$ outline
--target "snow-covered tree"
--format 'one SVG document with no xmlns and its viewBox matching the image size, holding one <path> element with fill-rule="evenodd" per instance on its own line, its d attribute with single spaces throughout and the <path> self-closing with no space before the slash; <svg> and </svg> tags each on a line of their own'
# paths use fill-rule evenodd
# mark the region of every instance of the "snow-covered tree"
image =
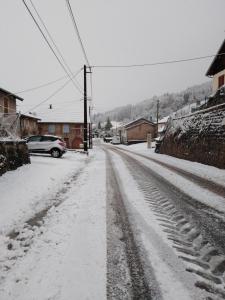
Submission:
<svg viewBox="0 0 225 300">
<path fill-rule="evenodd" d="M 108 131 L 112 128 L 112 125 L 109 117 L 108 116 L 107 121 L 105 126 L 105 130 Z"/>
</svg>

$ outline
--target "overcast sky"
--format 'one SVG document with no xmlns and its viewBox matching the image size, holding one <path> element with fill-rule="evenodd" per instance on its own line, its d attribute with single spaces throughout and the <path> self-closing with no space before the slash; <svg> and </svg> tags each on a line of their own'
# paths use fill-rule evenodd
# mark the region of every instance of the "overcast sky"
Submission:
<svg viewBox="0 0 225 300">
<path fill-rule="evenodd" d="M 216 53 L 225 36 L 225 0 L 96 0 L 70 0 L 80 33 L 91 65 L 139 64 L 209 55 Z M 0 0 L 0 21 L 1 49 L 0 53 L 1 87 L 13 92 L 17 92 L 47 83 L 62 77 L 65 73 L 51 52 L 24 6 L 22 0 Z M 102 112 L 127 103 L 133 104 L 150 97 L 168 92 L 175 92 L 180 91 L 192 85 L 199 84 L 209 80 L 205 75 L 207 69 L 212 59 L 169 65 L 129 69 L 93 69 L 93 96 L 95 111 Z M 32 0 L 61 51 L 70 68 L 75 72 L 81 68 L 85 62 L 84 57 L 69 15 L 65 0 Z M 68 84 L 64 89 L 49 101 L 39 107 L 37 111 L 48 109 L 48 104 L 52 103 L 54 108 L 65 105 L 72 109 L 76 107 L 82 108 L 81 95 L 72 84 Z M 23 103 L 24 110 L 28 110 L 45 99 L 66 82 L 67 78 L 39 90 L 18 94 L 25 99 Z M 81 72 L 77 77 L 82 86 L 83 75 Z"/>
</svg>

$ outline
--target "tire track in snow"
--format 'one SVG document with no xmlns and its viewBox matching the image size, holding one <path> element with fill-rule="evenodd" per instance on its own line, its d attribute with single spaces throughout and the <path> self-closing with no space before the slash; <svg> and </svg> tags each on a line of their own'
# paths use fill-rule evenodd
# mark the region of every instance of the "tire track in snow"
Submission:
<svg viewBox="0 0 225 300">
<path fill-rule="evenodd" d="M 125 206 L 120 188 L 110 155 L 106 151 L 107 165 L 107 193 L 108 197 L 107 202 L 107 299 L 121 300 L 124 299 L 137 299 L 142 300 L 161 299 L 159 290 L 158 292 L 150 288 L 145 276 L 144 268 L 142 262 L 132 229 Z"/>
</svg>

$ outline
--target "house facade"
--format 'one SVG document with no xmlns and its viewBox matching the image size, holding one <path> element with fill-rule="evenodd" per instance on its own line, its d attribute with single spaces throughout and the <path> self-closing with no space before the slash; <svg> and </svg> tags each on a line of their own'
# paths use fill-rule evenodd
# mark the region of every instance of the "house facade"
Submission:
<svg viewBox="0 0 225 300">
<path fill-rule="evenodd" d="M 24 99 L 4 89 L 0 88 L 0 139 L 3 138 L 9 137 L 13 139 L 15 139 L 19 137 L 18 131 L 19 125 L 19 118 L 16 112 L 16 100 L 24 101 L 22 100 Z"/>
<path fill-rule="evenodd" d="M 59 136 L 63 138 L 67 145 L 68 150 L 69 149 L 78 149 L 82 147 L 83 141 L 83 123 L 71 122 L 50 122 L 42 121 L 42 120 L 38 122 L 38 126 L 39 134 L 43 135 L 47 135 L 47 134 Z"/>
<path fill-rule="evenodd" d="M 213 87 L 213 93 L 214 93 L 220 88 L 225 85 L 225 55 L 223 55 L 225 52 L 225 40 L 224 40 L 215 57 L 212 62 L 208 70 L 207 71 L 206 76 L 211 77 L 213 80 L 212 89 Z"/>
<path fill-rule="evenodd" d="M 17 99 L 21 101 L 23 101 L 23 98 L 20 97 L 4 89 L 0 88 L 0 113 L 8 114 L 12 114 L 15 113 L 16 115 L 16 101 Z"/>
<path fill-rule="evenodd" d="M 165 133 L 166 127 L 169 117 L 168 115 L 167 117 L 165 117 L 159 120 L 158 123 L 158 135 L 159 137 L 163 137 L 164 133 Z"/>
<path fill-rule="evenodd" d="M 39 132 L 38 125 L 38 121 L 40 121 L 41 120 L 37 117 L 33 115 L 29 114 L 20 114 L 20 120 L 19 133 L 21 138 L 25 138 L 25 137 L 33 135 L 37 135 Z"/>
<path fill-rule="evenodd" d="M 140 118 L 136 120 L 135 120 L 124 125 L 118 129 L 118 130 L 120 137 L 121 143 L 126 144 L 131 144 L 136 143 L 143 142 L 147 141 L 147 135 L 150 134 L 152 135 L 152 139 L 156 137 L 157 125 L 152 122 L 144 118 Z"/>
</svg>

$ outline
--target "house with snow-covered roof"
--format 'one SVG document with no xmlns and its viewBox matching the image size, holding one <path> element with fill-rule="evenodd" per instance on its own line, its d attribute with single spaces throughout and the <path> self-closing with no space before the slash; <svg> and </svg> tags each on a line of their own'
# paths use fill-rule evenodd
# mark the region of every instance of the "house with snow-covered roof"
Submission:
<svg viewBox="0 0 225 300">
<path fill-rule="evenodd" d="M 126 124 L 120 127 L 118 130 L 120 137 L 121 143 L 126 144 L 131 144 L 145 142 L 147 141 L 147 135 L 150 134 L 152 135 L 152 139 L 156 137 L 156 124 L 144 118 L 139 118 Z"/>
<path fill-rule="evenodd" d="M 225 40 L 224 40 L 212 62 L 208 70 L 207 71 L 206 76 L 211 77 L 212 79 L 212 87 L 213 93 L 209 98 L 207 105 L 206 104 L 204 108 L 205 108 L 220 104 L 225 103 Z"/>
<path fill-rule="evenodd" d="M 170 116 L 167 116 L 163 118 L 158 121 L 158 134 L 159 136 L 163 136 L 164 132 L 165 132 L 167 123 Z"/>
<path fill-rule="evenodd" d="M 225 38 L 224 40 L 212 62 L 210 66 L 207 71 L 206 76 L 213 78 L 213 85 L 212 83 L 213 92 L 214 92 L 225 84 L 225 42 Z"/>
<path fill-rule="evenodd" d="M 67 148 L 72 149 L 79 149 L 83 143 L 83 133 L 84 127 L 83 114 L 83 110 L 79 107 L 73 106 L 75 107 L 53 107 L 39 113 L 41 119 L 38 123 L 39 134 L 43 135 L 47 134 L 59 136 L 63 138 L 67 144 Z"/>
</svg>

